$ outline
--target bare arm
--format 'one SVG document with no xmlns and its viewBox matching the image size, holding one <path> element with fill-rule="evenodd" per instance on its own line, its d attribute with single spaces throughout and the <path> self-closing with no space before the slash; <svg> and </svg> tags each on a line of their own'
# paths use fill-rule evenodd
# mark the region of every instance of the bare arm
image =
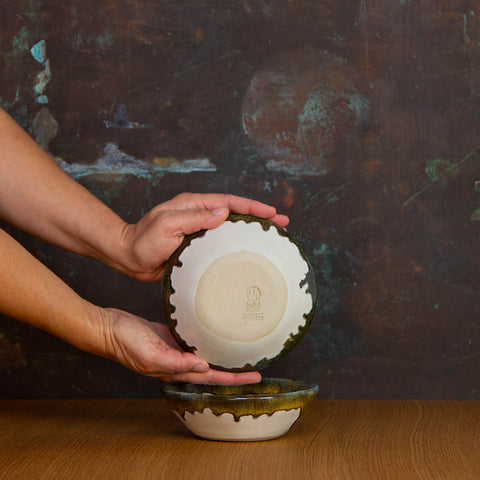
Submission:
<svg viewBox="0 0 480 480">
<path fill-rule="evenodd" d="M 12 317 L 26 322 L 56 335 L 81 349 L 92 351 L 102 351 L 102 327 L 100 309 L 76 295 L 74 291 L 5 232 L 0 229 L 0 311 Z"/>
<path fill-rule="evenodd" d="M 97 198 L 67 175 L 4 111 L 0 109 L 0 218 L 51 243 L 80 254 L 98 259 L 121 272 L 141 280 L 156 281 L 162 277 L 166 260 L 180 244 L 185 234 L 219 226 L 231 212 L 250 214 L 270 219 L 285 227 L 289 218 L 277 214 L 273 207 L 249 199 L 223 194 L 183 194 L 155 207 L 136 224 L 127 224 Z M 164 326 L 115 309 L 100 308 L 83 299 L 7 234 L 0 229 L 0 311 L 51 333 L 88 352 L 116 360 L 134 371 L 166 380 L 180 380 L 203 383 L 246 383 L 258 381 L 261 376 L 256 372 L 234 374 L 209 369 L 206 362 L 192 354 L 180 351 Z"/>
<path fill-rule="evenodd" d="M 116 254 L 121 252 L 125 223 L 113 212 L 86 189 L 69 177 L 44 150 L 39 147 L 4 111 L 0 109 L 0 217 L 9 223 L 51 243 L 75 252 L 102 260 L 111 265 L 117 263 Z"/>
<path fill-rule="evenodd" d="M 98 259 L 120 272 L 144 281 L 157 281 L 161 279 L 165 261 L 181 242 L 184 235 L 205 228 L 215 228 L 223 222 L 230 212 L 250 214 L 271 219 L 283 227 L 288 223 L 288 218 L 277 214 L 275 208 L 253 200 L 224 194 L 183 194 L 155 207 L 136 224 L 128 224 L 86 189 L 67 175 L 8 115 L 0 108 L 0 218 L 40 238 L 70 251 Z"/>
<path fill-rule="evenodd" d="M 241 374 L 233 374 L 210 369 L 205 361 L 190 353 L 182 352 L 176 345 L 164 325 L 154 323 L 119 310 L 100 308 L 83 299 L 6 233 L 0 229 L 0 311 L 6 314 L 49 332 L 85 351 L 114 360 L 139 373 L 159 378 L 167 381 L 180 380 L 201 383 L 246 383 L 259 381 L 260 375 L 256 372 Z"/>
</svg>

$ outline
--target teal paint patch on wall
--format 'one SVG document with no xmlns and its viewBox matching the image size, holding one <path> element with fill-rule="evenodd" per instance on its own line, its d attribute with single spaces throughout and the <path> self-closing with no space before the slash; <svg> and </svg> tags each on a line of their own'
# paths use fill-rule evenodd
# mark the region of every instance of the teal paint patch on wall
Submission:
<svg viewBox="0 0 480 480">
<path fill-rule="evenodd" d="M 247 136 L 265 162 L 267 169 L 297 176 L 312 175 L 324 175 L 337 172 L 343 166 L 349 168 L 345 163 L 345 149 L 351 157 L 361 155 L 360 143 L 370 124 L 370 101 L 364 83 L 355 66 L 338 56 L 325 50 L 303 49 L 289 50 L 271 60 L 268 64 L 253 75 L 243 103 L 242 126 Z"/>
<path fill-rule="evenodd" d="M 103 53 L 113 47 L 115 43 L 116 33 L 108 30 L 104 28 L 103 32 L 96 36 L 93 40 L 97 53 Z"/>
<path fill-rule="evenodd" d="M 31 53 L 34 59 L 38 62 L 42 64 L 44 64 L 47 58 L 46 53 L 46 44 L 45 40 L 41 40 L 41 41 L 35 44 L 30 50 Z"/>
<path fill-rule="evenodd" d="M 74 163 L 70 164 L 62 160 L 59 160 L 60 167 L 74 178 L 78 179 L 83 177 L 94 176 L 98 178 L 102 178 L 107 182 L 113 179 L 120 180 L 126 175 L 130 175 L 156 182 L 167 173 L 180 173 L 209 172 L 216 171 L 216 166 L 211 163 L 209 159 L 194 159 L 178 160 L 166 158 L 164 162 L 150 163 L 136 158 L 121 151 L 117 145 L 113 143 L 108 143 L 104 149 L 104 156 L 99 159 L 96 163 L 90 164 Z"/>
<path fill-rule="evenodd" d="M 47 96 L 45 95 L 40 95 L 35 99 L 36 101 L 36 102 L 42 105 L 48 104 L 49 102 L 49 100 Z"/>
</svg>

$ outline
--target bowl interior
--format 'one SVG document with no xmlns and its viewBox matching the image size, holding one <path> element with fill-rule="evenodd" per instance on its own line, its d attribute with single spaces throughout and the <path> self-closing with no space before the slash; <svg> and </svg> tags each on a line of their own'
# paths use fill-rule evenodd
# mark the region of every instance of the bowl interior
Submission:
<svg viewBox="0 0 480 480">
<path fill-rule="evenodd" d="M 274 396 L 283 396 L 287 397 L 304 392 L 308 392 L 316 388 L 316 385 L 305 381 L 297 381 L 282 379 L 272 379 L 264 378 L 260 383 L 241 385 L 205 385 L 185 383 L 173 383 L 163 387 L 166 394 L 189 397 L 202 396 L 213 396 L 217 398 L 223 397 L 232 398 L 239 400 L 243 398 L 270 398 Z"/>
</svg>

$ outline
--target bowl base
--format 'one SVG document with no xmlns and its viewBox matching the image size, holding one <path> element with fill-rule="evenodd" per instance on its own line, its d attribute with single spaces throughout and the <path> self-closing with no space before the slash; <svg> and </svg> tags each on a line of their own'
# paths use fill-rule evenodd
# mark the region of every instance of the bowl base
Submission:
<svg viewBox="0 0 480 480">
<path fill-rule="evenodd" d="M 264 414 L 257 417 L 250 415 L 245 415 L 236 420 L 232 414 L 228 413 L 224 413 L 220 415 L 215 415 L 210 409 L 206 408 L 203 412 L 185 413 L 185 418 L 175 412 L 185 426 L 193 433 L 198 436 L 209 440 L 228 441 L 263 441 L 277 438 L 285 434 L 289 430 L 299 417 L 301 412 L 300 408 L 289 410 L 285 410 L 277 411 L 271 415 Z"/>
</svg>

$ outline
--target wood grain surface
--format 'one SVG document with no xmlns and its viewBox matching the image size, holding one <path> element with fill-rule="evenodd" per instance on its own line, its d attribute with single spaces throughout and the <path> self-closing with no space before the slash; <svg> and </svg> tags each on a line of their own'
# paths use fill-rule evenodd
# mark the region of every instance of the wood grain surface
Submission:
<svg viewBox="0 0 480 480">
<path fill-rule="evenodd" d="M 315 400 L 287 435 L 273 441 L 240 443 L 216 442 L 198 439 L 188 432 L 168 409 L 163 400 L 1 400 L 0 405 L 0 479 L 7 479 L 250 479 L 329 479 L 383 480 L 396 479 L 459 480 L 480 478 L 480 458 L 479 435 L 480 402 L 466 401 Z"/>
</svg>

